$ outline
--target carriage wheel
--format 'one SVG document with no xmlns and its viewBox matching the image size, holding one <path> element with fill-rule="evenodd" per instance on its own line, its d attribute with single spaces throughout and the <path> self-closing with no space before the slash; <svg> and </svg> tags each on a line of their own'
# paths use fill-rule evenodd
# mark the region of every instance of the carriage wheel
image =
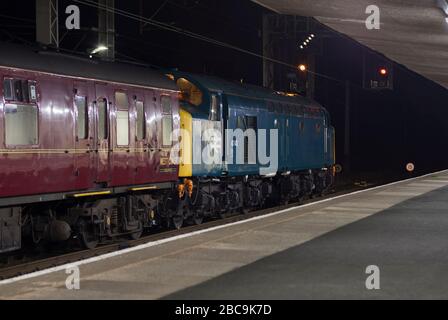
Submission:
<svg viewBox="0 0 448 320">
<path fill-rule="evenodd" d="M 80 231 L 79 233 L 81 242 L 83 246 L 87 249 L 93 249 L 97 247 L 99 243 L 99 237 L 96 230 L 94 225 L 91 223 L 82 220 L 79 225 Z"/>
</svg>

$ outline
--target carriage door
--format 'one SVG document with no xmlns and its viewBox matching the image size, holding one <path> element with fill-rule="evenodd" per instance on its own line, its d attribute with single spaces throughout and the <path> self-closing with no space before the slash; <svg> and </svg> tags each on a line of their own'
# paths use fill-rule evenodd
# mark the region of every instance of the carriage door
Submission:
<svg viewBox="0 0 448 320">
<path fill-rule="evenodd" d="M 95 150 L 94 141 L 94 132 L 91 126 L 91 115 L 93 114 L 89 107 L 92 101 L 92 97 L 89 96 L 87 83 L 82 82 L 75 82 L 74 85 L 75 137 L 75 147 L 76 151 L 75 156 L 75 166 L 76 188 L 80 190 L 89 188 L 92 182 L 91 179 L 93 167 L 92 166 L 92 160 L 93 154 L 91 152 Z"/>
<path fill-rule="evenodd" d="M 94 103 L 95 115 L 95 132 L 96 170 L 96 183 L 107 185 L 110 180 L 110 160 L 109 162 L 110 154 L 110 104 L 108 90 L 107 86 L 103 85 L 96 85 L 96 102 Z"/>
<path fill-rule="evenodd" d="M 135 184 L 144 184 L 150 182 L 153 176 L 153 167 L 150 163 L 150 143 L 148 142 L 147 123 L 147 119 L 149 119 L 147 112 L 147 104 L 145 100 L 145 92 L 135 92 L 133 98 L 134 114 L 135 118 L 134 127 L 135 134 L 133 135 L 135 138 L 135 155 L 134 159 L 135 163 Z M 151 98 L 146 100 L 150 102 Z"/>
<path fill-rule="evenodd" d="M 113 186 L 122 186 L 134 184 L 136 170 L 135 163 L 135 159 L 136 151 L 135 147 L 136 143 L 135 124 L 134 117 L 131 117 L 135 110 L 137 97 L 128 90 L 124 90 L 120 88 L 114 91 L 114 109 L 115 118 L 112 124 L 111 129 L 113 152 L 111 155 L 111 159 L 112 182 Z"/>
</svg>

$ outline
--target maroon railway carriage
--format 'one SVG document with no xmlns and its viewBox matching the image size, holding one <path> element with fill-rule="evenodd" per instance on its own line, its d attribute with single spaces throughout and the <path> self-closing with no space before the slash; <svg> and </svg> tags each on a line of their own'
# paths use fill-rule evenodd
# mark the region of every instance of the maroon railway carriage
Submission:
<svg viewBox="0 0 448 320">
<path fill-rule="evenodd" d="M 171 132 L 180 126 L 176 85 L 162 74 L 148 68 L 130 65 L 101 62 L 49 52 L 43 52 L 11 45 L 0 44 L 0 252 L 10 251 L 21 247 L 22 231 L 36 242 L 45 239 L 59 241 L 78 233 L 86 246 L 96 245 L 102 238 L 125 234 L 135 237 L 140 235 L 144 224 L 152 224 L 155 214 L 162 201 L 169 201 L 169 195 L 178 178 L 178 168 L 169 161 L 172 147 Z"/>
</svg>

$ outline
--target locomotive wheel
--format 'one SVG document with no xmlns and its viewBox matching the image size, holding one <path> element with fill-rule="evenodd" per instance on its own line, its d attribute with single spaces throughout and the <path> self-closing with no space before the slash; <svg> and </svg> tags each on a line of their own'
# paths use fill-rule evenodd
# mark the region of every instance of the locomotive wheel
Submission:
<svg viewBox="0 0 448 320">
<path fill-rule="evenodd" d="M 182 227 L 184 222 L 184 218 L 183 213 L 176 213 L 171 219 L 172 224 L 175 229 L 180 230 Z"/>
<path fill-rule="evenodd" d="M 179 230 L 180 229 L 181 229 L 183 225 L 186 218 L 190 216 L 190 211 L 188 198 L 186 196 L 184 199 L 180 200 L 178 206 L 177 210 L 173 215 L 171 218 L 171 221 L 175 229 Z"/>
<path fill-rule="evenodd" d="M 139 223 L 139 229 L 136 231 L 132 233 L 131 233 L 129 237 L 132 239 L 130 240 L 136 240 L 140 239 L 143 233 L 143 228 L 141 223 Z"/>
<path fill-rule="evenodd" d="M 95 226 L 92 224 L 88 222 L 84 221 L 81 221 L 79 227 L 80 225 L 80 234 L 79 232 L 81 242 L 86 249 L 93 249 L 97 247 L 99 243 L 99 237 L 97 233 L 96 234 Z"/>
<path fill-rule="evenodd" d="M 204 218 L 204 214 L 201 212 L 196 212 L 193 216 L 192 220 L 193 224 L 197 225 L 201 225 L 203 222 Z"/>
</svg>

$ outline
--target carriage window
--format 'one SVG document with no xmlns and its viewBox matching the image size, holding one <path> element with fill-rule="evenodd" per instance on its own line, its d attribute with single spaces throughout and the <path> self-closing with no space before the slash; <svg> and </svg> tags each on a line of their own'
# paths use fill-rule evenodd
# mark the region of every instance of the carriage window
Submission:
<svg viewBox="0 0 448 320">
<path fill-rule="evenodd" d="M 4 99 L 9 101 L 26 102 L 24 103 L 33 102 L 37 102 L 37 89 L 35 81 L 31 81 L 15 79 L 4 79 L 3 84 L 3 89 Z"/>
<path fill-rule="evenodd" d="M 137 136 L 137 140 L 144 140 L 146 136 L 146 128 L 145 123 L 146 123 L 144 110 L 144 106 L 143 102 L 137 100 L 136 105 L 137 113 L 137 117 L 136 122 L 137 122 L 136 126 Z"/>
<path fill-rule="evenodd" d="M 172 145 L 171 136 L 173 129 L 173 122 L 171 116 L 164 116 L 162 121 L 164 122 L 162 123 L 163 129 L 163 145 L 166 146 L 170 146 Z"/>
<path fill-rule="evenodd" d="M 77 116 L 77 135 L 78 139 L 87 139 L 88 131 L 88 113 L 86 97 L 79 96 L 75 96 L 75 101 Z"/>
<path fill-rule="evenodd" d="M 36 82 L 34 81 L 30 81 L 28 82 L 29 92 L 29 98 L 30 102 L 36 102 L 37 100 L 37 93 Z"/>
<path fill-rule="evenodd" d="M 107 100 L 105 99 L 100 99 L 98 102 L 98 138 L 101 139 L 107 139 L 108 137 L 108 126 L 107 113 L 108 115 L 107 108 Z"/>
<path fill-rule="evenodd" d="M 115 102 L 117 111 L 116 112 L 116 129 L 117 141 L 116 139 L 117 146 L 129 146 L 129 104 L 128 97 L 126 93 L 117 91 L 115 94 Z"/>
<path fill-rule="evenodd" d="M 116 92 L 115 95 L 115 101 L 117 108 L 118 109 L 125 110 L 129 110 L 129 103 L 128 98 L 126 93 L 122 92 Z"/>
<path fill-rule="evenodd" d="M 22 82 L 21 80 L 14 80 L 14 93 L 15 99 L 13 100 L 20 101 L 24 101 L 23 89 Z"/>
<path fill-rule="evenodd" d="M 116 112 L 117 122 L 117 145 L 120 146 L 128 146 L 129 144 L 129 112 L 127 111 L 118 111 Z"/>
<path fill-rule="evenodd" d="M 161 100 L 162 110 L 162 140 L 163 146 L 171 146 L 172 144 L 171 137 L 173 129 L 173 120 L 172 113 L 171 98 L 167 96 L 162 96 Z"/>
<path fill-rule="evenodd" d="M 14 100 L 13 89 L 13 80 L 11 79 L 4 79 L 3 86 L 4 99 L 7 100 Z"/>
<path fill-rule="evenodd" d="M 162 96 L 161 101 L 162 109 L 162 113 L 165 114 L 172 114 L 171 102 L 171 98 L 167 96 Z"/>
<path fill-rule="evenodd" d="M 211 103 L 210 116 L 210 120 L 213 121 L 219 121 L 221 120 L 220 113 L 220 108 L 218 96 L 215 94 L 214 93 L 211 97 Z"/>
<path fill-rule="evenodd" d="M 5 104 L 5 131 L 6 145 L 12 146 L 31 145 L 38 145 L 38 111 L 37 106 L 33 105 L 11 104 Z"/>
</svg>

